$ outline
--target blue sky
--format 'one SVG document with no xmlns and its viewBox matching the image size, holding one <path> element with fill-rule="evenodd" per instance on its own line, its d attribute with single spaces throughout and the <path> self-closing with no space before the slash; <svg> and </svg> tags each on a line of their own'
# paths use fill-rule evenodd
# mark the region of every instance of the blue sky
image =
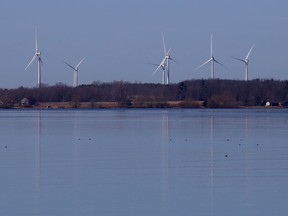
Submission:
<svg viewBox="0 0 288 216">
<path fill-rule="evenodd" d="M 269 1 L 251 0 L 234 1 L 222 0 L 215 1 L 209 0 L 148 0 L 144 1 L 130 0 L 78 0 L 53 0 L 49 1 L 35 0 L 6 0 L 1 3 L 0 14 L 0 71 L 1 75 L 0 88 L 13 88 L 21 86 L 34 87 L 37 83 L 37 66 L 35 61 L 28 70 L 24 70 L 34 53 L 34 27 L 38 25 L 39 43 L 44 63 L 42 77 L 42 82 L 52 85 L 60 81 L 72 86 L 73 80 L 73 72 L 61 61 L 63 60 L 76 65 L 83 57 L 87 58 L 79 68 L 79 84 L 89 84 L 95 81 L 109 82 L 117 80 L 146 83 L 161 83 L 161 73 L 152 74 L 156 67 L 147 63 L 160 63 L 163 57 L 163 52 L 161 32 L 164 32 L 167 47 L 171 48 L 171 56 L 180 63 L 171 65 L 171 82 L 178 82 L 188 79 L 210 78 L 210 65 L 195 71 L 194 69 L 208 59 L 210 54 L 210 34 L 214 33 L 214 55 L 216 59 L 227 66 L 229 70 L 224 69 L 220 66 L 215 67 L 215 77 L 223 79 L 244 79 L 244 65 L 230 57 L 233 56 L 241 58 L 245 57 L 252 44 L 256 44 L 250 56 L 249 75 L 251 79 L 260 78 L 288 80 L 288 16 L 287 12 L 288 2 L 284 0 Z"/>
</svg>

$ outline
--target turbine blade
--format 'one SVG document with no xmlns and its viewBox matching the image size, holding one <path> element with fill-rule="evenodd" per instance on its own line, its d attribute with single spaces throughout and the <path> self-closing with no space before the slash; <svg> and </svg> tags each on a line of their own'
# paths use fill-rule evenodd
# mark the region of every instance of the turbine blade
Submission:
<svg viewBox="0 0 288 216">
<path fill-rule="evenodd" d="M 252 50 L 254 46 L 254 44 L 253 44 L 248 53 L 245 59 L 245 60 L 249 60 L 248 59 Z"/>
<path fill-rule="evenodd" d="M 211 58 L 205 62 L 198 67 L 193 70 L 196 70 L 202 67 L 207 64 L 214 59 Z"/>
<path fill-rule="evenodd" d="M 213 34 L 211 34 L 211 59 L 213 56 Z"/>
<path fill-rule="evenodd" d="M 74 68 L 74 67 L 63 60 L 63 61 L 66 65 L 74 70 L 76 70 L 76 68 Z"/>
<path fill-rule="evenodd" d="M 38 51 L 38 37 L 37 26 L 35 26 L 35 47 L 37 53 Z"/>
<path fill-rule="evenodd" d="M 43 62 L 41 57 L 39 57 L 39 61 L 41 64 L 42 66 L 43 64 Z"/>
<path fill-rule="evenodd" d="M 84 57 L 77 65 L 75 68 L 78 68 L 83 61 L 84 61 L 86 57 Z"/>
<path fill-rule="evenodd" d="M 160 64 L 152 74 L 152 76 L 157 72 L 162 65 Z"/>
<path fill-rule="evenodd" d="M 164 55 L 166 55 L 167 54 L 166 49 L 165 41 L 164 37 L 164 33 L 162 31 L 162 39 L 164 51 Z"/>
<path fill-rule="evenodd" d="M 167 53 L 167 54 L 164 55 L 169 55 L 169 54 L 171 50 L 171 49 L 170 47 Z"/>
<path fill-rule="evenodd" d="M 178 64 L 180 63 L 174 59 L 170 57 L 169 59 L 177 63 Z"/>
<path fill-rule="evenodd" d="M 158 66 L 160 65 L 153 63 L 146 63 L 152 65 L 159 67 Z"/>
<path fill-rule="evenodd" d="M 34 55 L 29 63 L 26 67 L 25 70 L 27 70 L 27 69 L 32 63 L 36 58 L 37 57 L 35 53 Z"/>
<path fill-rule="evenodd" d="M 228 69 L 225 65 L 214 59 L 215 62 L 225 68 Z"/>
<path fill-rule="evenodd" d="M 166 60 L 166 58 L 164 58 L 161 62 L 156 69 L 152 74 L 153 75 L 158 71 L 161 66 L 163 66 Z"/>
<path fill-rule="evenodd" d="M 231 56 L 231 58 L 236 59 L 234 60 L 238 60 L 244 62 L 245 62 L 245 60 L 237 58 Z"/>
</svg>

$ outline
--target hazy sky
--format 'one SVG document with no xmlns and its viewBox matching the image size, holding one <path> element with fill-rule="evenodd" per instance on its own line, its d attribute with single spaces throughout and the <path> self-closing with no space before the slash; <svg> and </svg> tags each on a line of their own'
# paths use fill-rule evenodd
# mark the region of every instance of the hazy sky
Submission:
<svg viewBox="0 0 288 216">
<path fill-rule="evenodd" d="M 37 65 L 35 61 L 28 70 L 23 71 L 35 52 L 34 31 L 35 25 L 38 25 L 39 43 L 44 63 L 42 77 L 42 82 L 52 85 L 60 81 L 72 86 L 73 80 L 73 72 L 61 60 L 65 60 L 75 66 L 83 57 L 87 58 L 79 68 L 79 84 L 89 84 L 95 81 L 109 82 L 116 80 L 145 83 L 150 82 L 157 83 L 161 82 L 161 71 L 152 76 L 155 67 L 147 63 L 160 63 L 163 57 L 163 52 L 161 32 L 164 32 L 167 47 L 171 48 L 171 56 L 180 63 L 171 65 L 171 82 L 177 82 L 188 79 L 210 78 L 210 65 L 195 71 L 194 69 L 208 59 L 210 54 L 210 34 L 214 33 L 214 55 L 216 59 L 227 66 L 229 70 L 224 69 L 220 66 L 215 67 L 215 77 L 226 79 L 244 79 L 244 64 L 231 58 L 232 55 L 243 59 L 254 42 L 255 46 L 250 57 L 250 78 L 271 78 L 284 80 L 288 79 L 288 0 L 244 0 L 240 1 L 228 0 L 147 0 L 143 1 L 135 0 L 32 0 L 2 0 L 0 10 L 0 51 L 0 71 L 1 75 L 0 88 L 13 88 L 21 86 L 32 87 L 37 86 Z"/>
</svg>

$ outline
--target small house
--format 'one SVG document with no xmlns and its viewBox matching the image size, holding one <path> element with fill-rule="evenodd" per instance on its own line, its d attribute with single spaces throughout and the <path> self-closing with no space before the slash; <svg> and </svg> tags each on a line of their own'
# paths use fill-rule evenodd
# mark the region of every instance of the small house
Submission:
<svg viewBox="0 0 288 216">
<path fill-rule="evenodd" d="M 29 106 L 29 100 L 27 98 L 23 98 L 21 101 L 21 106 Z"/>
</svg>

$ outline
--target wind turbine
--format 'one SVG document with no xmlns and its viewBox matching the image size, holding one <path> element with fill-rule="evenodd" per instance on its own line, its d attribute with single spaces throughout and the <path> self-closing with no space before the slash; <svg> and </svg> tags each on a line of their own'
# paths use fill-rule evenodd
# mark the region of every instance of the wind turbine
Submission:
<svg viewBox="0 0 288 216">
<path fill-rule="evenodd" d="M 84 58 L 74 67 L 66 62 L 64 60 L 63 62 L 69 67 L 73 69 L 74 73 L 73 86 L 76 87 L 78 86 L 78 72 L 80 64 L 86 59 Z"/>
<path fill-rule="evenodd" d="M 213 34 L 211 34 L 211 48 L 210 59 L 205 62 L 195 69 L 196 70 L 211 62 L 211 78 L 214 79 L 215 75 L 214 69 L 215 67 L 215 62 L 224 67 L 224 68 L 228 68 L 227 67 L 218 61 L 217 61 L 213 55 Z"/>
<path fill-rule="evenodd" d="M 29 69 L 28 68 L 37 57 L 38 67 L 38 79 L 37 84 L 39 89 L 41 86 L 41 65 L 43 65 L 43 62 L 41 56 L 41 52 L 39 51 L 38 44 L 37 25 L 35 28 L 35 53 L 30 62 L 26 67 L 25 70 Z"/>
<path fill-rule="evenodd" d="M 172 58 L 171 58 L 170 54 L 171 48 L 167 51 L 163 32 L 162 33 L 162 39 L 164 51 L 164 57 L 163 59 L 156 69 L 153 73 L 152 75 L 154 75 L 160 68 L 161 66 L 163 73 L 163 84 L 168 84 L 170 83 L 170 66 L 169 61 L 171 60 L 175 62 L 178 62 Z M 166 83 L 165 82 L 165 72 L 167 72 L 166 79 L 167 77 Z"/>
<path fill-rule="evenodd" d="M 254 44 L 253 44 L 248 53 L 245 59 L 241 59 L 233 57 L 231 58 L 233 58 L 240 61 L 244 62 L 245 66 L 245 81 L 248 81 L 248 71 L 249 57 L 254 46 Z"/>
</svg>

